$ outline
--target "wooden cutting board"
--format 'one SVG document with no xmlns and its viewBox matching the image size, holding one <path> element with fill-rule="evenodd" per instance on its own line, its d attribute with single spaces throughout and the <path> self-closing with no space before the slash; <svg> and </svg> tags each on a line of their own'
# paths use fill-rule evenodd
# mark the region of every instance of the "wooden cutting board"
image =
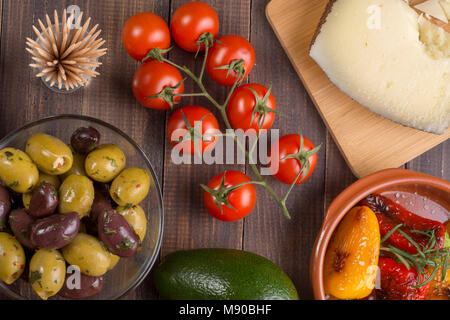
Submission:
<svg viewBox="0 0 450 320">
<path fill-rule="evenodd" d="M 325 74 L 309 55 L 310 43 L 328 0 L 273 0 L 266 6 L 266 15 L 278 38 L 299 75 L 326 125 L 352 171 L 359 178 L 383 169 L 399 167 L 430 149 L 446 140 L 450 137 L 450 128 L 443 135 L 437 135 L 402 126 L 371 112 L 350 98 L 331 83 Z"/>
</svg>

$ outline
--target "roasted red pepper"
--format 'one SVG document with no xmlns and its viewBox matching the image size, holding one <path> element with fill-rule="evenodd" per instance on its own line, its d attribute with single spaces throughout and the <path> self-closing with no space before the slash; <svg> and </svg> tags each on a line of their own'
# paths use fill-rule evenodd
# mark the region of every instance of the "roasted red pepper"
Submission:
<svg viewBox="0 0 450 320">
<path fill-rule="evenodd" d="M 443 224 L 439 222 L 421 217 L 407 210 L 394 201 L 388 198 L 378 194 L 371 194 L 361 201 L 360 205 L 368 206 L 376 215 L 379 223 L 381 236 L 383 237 L 386 235 L 398 225 L 402 223 L 401 231 L 408 235 L 412 240 L 422 248 L 426 246 L 430 239 L 428 236 L 415 232 L 411 232 L 411 230 L 423 231 L 424 232 L 433 230 L 435 236 L 438 249 L 442 249 L 445 241 L 445 228 Z M 391 244 L 400 249 L 415 255 L 418 251 L 415 245 L 397 230 L 389 236 L 388 240 Z"/>
<path fill-rule="evenodd" d="M 378 263 L 380 270 L 380 288 L 374 289 L 369 299 L 384 300 L 424 300 L 428 294 L 429 288 L 429 284 L 426 284 L 417 288 L 413 287 L 418 284 L 418 280 L 423 281 L 423 279 L 418 279 L 418 274 L 414 266 L 409 269 L 403 264 L 399 263 L 392 259 L 387 257 L 380 257 Z"/>
</svg>

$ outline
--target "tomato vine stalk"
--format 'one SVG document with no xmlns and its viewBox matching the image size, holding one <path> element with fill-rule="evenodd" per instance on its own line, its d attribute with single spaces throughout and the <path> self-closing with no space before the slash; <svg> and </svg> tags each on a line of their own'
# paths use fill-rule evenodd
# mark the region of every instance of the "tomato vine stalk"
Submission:
<svg viewBox="0 0 450 320">
<path fill-rule="evenodd" d="M 219 68 L 228 70 L 228 74 L 234 71 L 237 75 L 236 79 L 229 92 L 224 102 L 221 104 L 213 98 L 203 84 L 203 77 L 205 70 L 209 49 L 213 44 L 215 40 L 211 40 L 211 36 L 205 35 L 199 38 L 198 46 L 205 45 L 204 56 L 201 70 L 198 77 L 190 69 L 185 66 L 181 66 L 166 58 L 165 54 L 173 48 L 163 50 L 158 48 L 152 49 L 142 61 L 143 62 L 149 59 L 154 59 L 168 64 L 176 68 L 185 74 L 196 83 L 201 92 L 195 93 L 191 93 L 175 94 L 174 91 L 185 79 L 174 87 L 165 88 L 160 94 L 147 98 L 163 98 L 172 108 L 175 103 L 173 97 L 204 97 L 219 110 L 227 129 L 233 129 L 229 121 L 226 109 L 229 101 L 235 90 L 243 81 L 245 72 L 243 60 L 235 60 L 231 63 Z M 300 162 L 301 168 L 284 196 L 280 197 L 267 182 L 263 177 L 254 161 L 249 161 L 250 167 L 258 180 L 250 182 L 263 186 L 278 204 L 286 218 L 292 218 L 286 204 L 289 195 L 301 175 L 305 177 L 309 168 L 309 156 L 311 156 L 319 150 L 320 146 L 305 154 L 302 143 L 300 151 L 298 155 L 294 155 Z M 244 153 L 248 161 L 251 160 L 251 154 L 234 135 L 234 139 L 238 146 Z M 229 194 L 232 190 L 221 190 L 221 193 Z M 255 147 L 260 136 L 258 131 L 258 135 L 254 145 L 251 149 Z M 204 185 L 202 188 L 214 195 L 214 191 L 205 189 Z M 302 142 L 304 137 L 301 137 Z M 300 152 L 302 156 L 300 159 Z M 225 205 L 227 205 L 226 198 Z"/>
</svg>

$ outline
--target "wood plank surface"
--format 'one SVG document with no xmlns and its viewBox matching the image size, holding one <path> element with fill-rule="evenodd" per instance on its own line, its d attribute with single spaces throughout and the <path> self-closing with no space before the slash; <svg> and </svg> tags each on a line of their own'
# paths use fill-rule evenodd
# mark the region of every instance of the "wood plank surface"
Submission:
<svg viewBox="0 0 450 320">
<path fill-rule="evenodd" d="M 437 135 L 406 127 L 377 115 L 361 105 L 341 91 L 331 83 L 327 76 L 309 55 L 311 41 L 328 0 L 313 1 L 303 0 L 272 0 L 267 8 L 267 15 L 289 57 L 305 85 L 330 132 L 348 164 L 357 177 L 362 177 L 383 169 L 399 167 L 437 145 L 447 140 L 450 136 L 450 128 L 441 135 Z"/>
<path fill-rule="evenodd" d="M 135 100 L 131 91 L 131 79 L 139 64 L 127 56 L 121 42 L 121 28 L 128 17 L 142 11 L 155 12 L 169 22 L 173 11 L 188 0 L 96 0 L 78 0 L 77 5 L 101 27 L 108 51 L 99 70 L 101 75 L 86 88 L 71 94 L 59 94 L 47 89 L 27 65 L 31 59 L 25 48 L 25 38 L 33 35 L 31 25 L 55 9 L 61 10 L 74 3 L 68 0 L 28 1 L 0 0 L 0 139 L 9 132 L 31 121 L 47 116 L 65 113 L 86 114 L 108 122 L 129 134 L 144 150 L 149 157 L 157 173 L 163 192 L 165 211 L 165 227 L 160 257 L 177 250 L 206 247 L 221 247 L 243 249 L 263 255 L 279 265 L 293 280 L 302 299 L 309 299 L 313 297 L 309 279 L 309 257 L 317 233 L 321 226 L 324 213 L 331 202 L 343 189 L 356 180 L 314 105 L 266 18 L 265 9 L 270 0 L 205 0 L 217 10 L 221 24 L 220 35 L 238 34 L 250 40 L 256 50 L 256 64 L 247 81 L 272 86 L 278 110 L 285 115 L 277 118 L 272 128 L 280 128 L 280 135 L 301 132 L 317 145 L 322 143 L 315 172 L 307 182 L 295 188 L 288 202 L 288 207 L 293 216 L 291 220 L 284 218 L 276 203 L 263 188 L 257 187 L 257 207 L 246 219 L 233 223 L 224 223 L 210 217 L 203 206 L 201 183 L 207 183 L 211 178 L 225 170 L 239 170 L 254 177 L 248 165 L 175 165 L 171 160 L 171 148 L 165 135 L 166 126 L 171 113 L 151 110 L 141 107 Z M 450 142 L 445 142 L 407 164 L 407 168 L 446 179 L 450 178 L 449 162 Z M 137 289 L 127 295 L 123 299 L 158 299 L 151 273 Z M 175 48 L 168 55 L 173 61 L 193 68 L 199 73 L 202 54 L 194 61 L 194 55 Z M 225 100 L 228 89 L 215 84 L 206 74 L 206 85 L 219 101 Z M 183 98 L 180 106 L 196 104 L 213 109 L 203 98 Z M 288 187 L 269 177 L 268 181 L 281 196 Z M 187 79 L 184 92 L 194 92 L 198 89 Z M 0 299 L 6 298 L 0 291 Z"/>
<path fill-rule="evenodd" d="M 162 255 L 181 249 L 205 247 L 215 247 L 242 248 L 243 221 L 232 223 L 225 223 L 212 218 L 206 211 L 203 205 L 203 191 L 199 184 L 207 184 L 210 179 L 226 170 L 235 170 L 242 171 L 246 169 L 241 165 L 175 165 L 171 159 L 171 149 L 166 138 L 166 151 L 164 167 L 164 201 L 166 208 L 166 224 L 173 227 L 165 229 L 162 251 Z M 227 1 L 207 1 L 218 13 L 220 21 L 220 35 L 235 34 L 248 38 L 250 31 L 249 17 L 250 11 L 250 1 L 234 0 Z M 185 65 L 199 73 L 204 55 L 199 54 L 196 62 L 194 58 L 195 54 L 188 53 L 176 48 L 170 54 L 170 58 L 178 64 Z M 210 81 L 206 81 L 206 86 L 219 103 L 223 102 L 229 90 Z M 179 106 L 194 105 L 199 105 L 210 109 L 220 120 L 220 115 L 206 99 L 198 98 L 183 99 Z M 192 81 L 188 80 L 185 85 L 185 92 L 198 92 L 198 88 Z M 172 3 L 172 13 L 182 4 L 187 1 L 175 0 Z M 226 126 L 220 122 L 221 128 Z"/>
<path fill-rule="evenodd" d="M 286 219 L 281 213 L 277 204 L 262 187 L 258 187 L 258 200 L 256 210 L 245 219 L 244 249 L 263 255 L 282 267 L 287 274 L 294 280 L 301 298 L 307 298 L 313 296 L 309 283 L 309 259 L 313 242 L 321 224 L 324 195 L 324 188 L 326 137 L 326 129 L 318 113 L 285 54 L 280 46 L 276 46 L 277 40 L 268 23 L 264 14 L 266 2 L 262 1 L 253 1 L 251 21 L 252 21 L 251 40 L 255 48 L 257 61 L 256 66 L 249 77 L 249 81 L 259 83 L 268 86 L 272 85 L 272 91 L 277 103 L 277 109 L 284 115 L 276 118 L 272 128 L 280 128 L 280 136 L 288 134 L 297 134 L 301 132 L 316 145 L 323 143 L 323 147 L 318 154 L 317 168 L 322 168 L 313 173 L 314 178 L 295 188 L 288 199 L 288 208 L 292 216 L 291 220 Z M 285 194 L 289 187 L 270 177 L 266 178 L 280 196 Z M 252 178 L 252 170 L 248 167 L 247 171 Z"/>
<path fill-rule="evenodd" d="M 3 1 L 0 1 L 0 48 L 1 46 L 1 39 L 2 31 L 1 33 L 2 29 L 1 29 L 2 27 L 2 23 L 3 9 L 2 11 L 3 7 Z"/>
</svg>

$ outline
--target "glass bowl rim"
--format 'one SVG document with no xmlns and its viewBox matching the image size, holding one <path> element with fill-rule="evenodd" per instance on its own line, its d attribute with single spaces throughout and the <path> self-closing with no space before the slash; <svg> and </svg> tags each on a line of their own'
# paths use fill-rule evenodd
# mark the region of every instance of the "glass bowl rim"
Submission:
<svg viewBox="0 0 450 320">
<path fill-rule="evenodd" d="M 123 293 L 113 296 L 112 300 L 116 300 L 121 298 L 135 289 L 140 285 L 150 272 L 154 265 L 160 252 L 164 230 L 164 206 L 161 187 L 159 181 L 152 164 L 143 150 L 134 140 L 120 129 L 102 120 L 88 116 L 76 114 L 61 114 L 59 115 L 47 116 L 34 121 L 29 122 L 4 136 L 0 141 L 0 145 L 4 143 L 22 131 L 43 123 L 56 120 L 69 119 L 74 119 L 96 123 L 109 129 L 119 134 L 131 144 L 140 153 L 150 170 L 154 180 L 157 191 L 157 195 L 161 209 L 160 214 L 160 233 L 155 248 L 155 250 L 146 268 Z M 9 290 L 5 291 L 1 290 L 12 298 L 19 300 L 25 300 L 25 298 Z"/>
</svg>

